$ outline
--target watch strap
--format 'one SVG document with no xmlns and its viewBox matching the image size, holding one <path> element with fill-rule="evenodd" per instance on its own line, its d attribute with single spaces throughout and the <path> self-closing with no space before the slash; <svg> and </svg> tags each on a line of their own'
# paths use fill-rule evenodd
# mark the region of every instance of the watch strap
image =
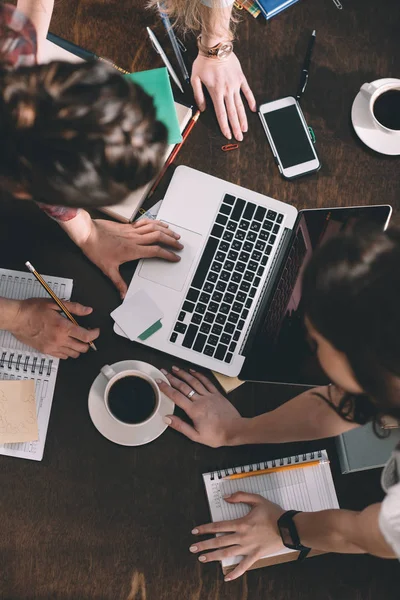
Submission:
<svg viewBox="0 0 400 600">
<path fill-rule="evenodd" d="M 301 562 L 305 559 L 311 550 L 311 548 L 305 546 L 301 543 L 297 528 L 293 520 L 294 516 L 300 513 L 302 511 L 290 510 L 284 513 L 278 520 L 278 526 L 281 536 L 283 544 L 287 547 L 291 549 L 299 551 L 299 555 L 297 560 Z M 286 542 L 282 533 L 283 528 L 287 529 L 290 535 L 292 542 L 289 544 Z"/>
</svg>

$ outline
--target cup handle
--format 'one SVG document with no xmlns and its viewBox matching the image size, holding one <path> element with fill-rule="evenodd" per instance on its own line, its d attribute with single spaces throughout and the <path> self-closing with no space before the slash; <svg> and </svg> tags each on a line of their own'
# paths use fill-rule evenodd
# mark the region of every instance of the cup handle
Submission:
<svg viewBox="0 0 400 600">
<path fill-rule="evenodd" d="M 372 83 L 366 83 L 361 86 L 360 91 L 364 96 L 368 101 L 370 98 L 374 93 L 377 89 Z"/>
<path fill-rule="evenodd" d="M 109 365 L 104 365 L 101 369 L 101 373 L 107 378 L 105 379 L 111 380 L 116 374 L 116 373 Z"/>
</svg>

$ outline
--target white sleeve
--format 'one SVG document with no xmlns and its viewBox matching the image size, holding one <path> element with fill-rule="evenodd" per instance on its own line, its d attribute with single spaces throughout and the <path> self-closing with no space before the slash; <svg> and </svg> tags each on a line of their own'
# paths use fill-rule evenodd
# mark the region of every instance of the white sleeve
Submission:
<svg viewBox="0 0 400 600">
<path fill-rule="evenodd" d="M 216 7 L 221 8 L 232 6 L 234 2 L 234 0 L 201 0 L 201 3 L 206 6 L 210 8 Z"/>
<path fill-rule="evenodd" d="M 386 496 L 382 503 L 379 518 L 379 527 L 386 541 L 393 549 L 393 550 L 400 560 L 400 483 L 399 483 L 390 487 Z"/>
</svg>

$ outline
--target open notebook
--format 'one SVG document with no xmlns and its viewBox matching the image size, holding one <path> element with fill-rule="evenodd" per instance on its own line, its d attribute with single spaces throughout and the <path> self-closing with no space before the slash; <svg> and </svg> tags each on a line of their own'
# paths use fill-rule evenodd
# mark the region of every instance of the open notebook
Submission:
<svg viewBox="0 0 400 600">
<path fill-rule="evenodd" d="M 16 339 L 12 334 L 4 330 L 0 330 L 0 379 L 4 380 L 23 379 L 33 379 L 35 383 L 36 406 L 39 436 L 39 440 L 31 442 L 13 443 L 0 444 L 0 454 L 39 461 L 42 460 L 59 364 L 59 359 L 40 353 Z M 50 297 L 31 273 L 22 272 L 5 269 L 0 269 L 0 297 L 14 299 L 24 299 L 36 297 Z M 69 300 L 72 293 L 73 281 L 69 279 L 47 276 L 43 276 L 45 280 L 61 300 Z"/>
<path fill-rule="evenodd" d="M 287 510 L 312 511 L 339 508 L 329 463 L 327 452 L 325 450 L 316 452 L 239 467 L 203 474 L 211 515 L 213 522 L 237 519 L 245 516 L 250 511 L 250 507 L 244 503 L 231 504 L 223 500 L 223 497 L 239 491 L 261 495 Z M 286 548 L 279 553 L 267 556 L 254 564 L 252 569 L 297 559 L 298 553 Z M 242 559 L 241 555 L 221 561 L 224 574 L 232 569 Z M 223 479 L 231 475 L 253 472 L 254 476 L 236 479 Z M 274 468 L 283 466 L 282 471 L 257 475 L 257 471 Z M 319 464 L 312 466 L 306 466 L 306 464 L 318 460 Z M 287 469 L 283 468 L 292 465 L 299 465 L 297 469 Z"/>
</svg>

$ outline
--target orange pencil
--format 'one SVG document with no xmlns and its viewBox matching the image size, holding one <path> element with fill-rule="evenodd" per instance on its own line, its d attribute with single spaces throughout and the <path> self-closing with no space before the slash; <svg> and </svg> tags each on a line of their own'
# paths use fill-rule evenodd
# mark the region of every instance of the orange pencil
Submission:
<svg viewBox="0 0 400 600">
<path fill-rule="evenodd" d="M 224 480 L 238 479 L 255 476 L 273 473 L 302 468 L 315 466 L 320 464 L 325 461 L 316 460 L 305 463 L 298 463 L 290 465 L 279 467 L 274 467 L 267 469 L 259 470 L 254 472 L 239 473 L 223 477 Z"/>
<path fill-rule="evenodd" d="M 169 166 L 172 164 L 183 145 L 197 121 L 201 113 L 198 109 L 190 120 L 182 135 L 182 142 L 176 145 L 167 160 L 155 181 L 147 197 L 149 198 L 154 192 L 161 180 L 165 174 Z"/>
</svg>

